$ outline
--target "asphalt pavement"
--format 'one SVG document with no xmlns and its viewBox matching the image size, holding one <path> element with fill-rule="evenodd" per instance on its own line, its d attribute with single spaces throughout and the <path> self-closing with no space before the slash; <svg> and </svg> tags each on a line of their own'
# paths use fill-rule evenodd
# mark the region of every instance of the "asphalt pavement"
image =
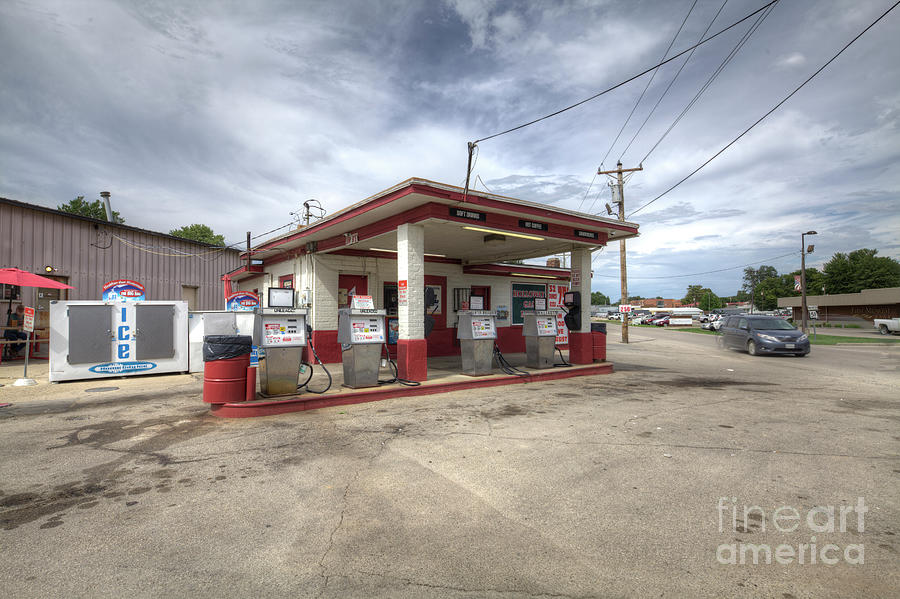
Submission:
<svg viewBox="0 0 900 599">
<path fill-rule="evenodd" d="M 716 348 L 714 336 L 650 329 L 632 329 L 630 345 L 618 342 L 619 327 L 609 326 L 608 358 L 616 364 L 615 374 L 392 400 L 256 419 L 218 420 L 201 401 L 199 376 L 177 375 L 39 386 L 24 394 L 10 386 L 0 388 L 0 428 L 0 537 L 5 552 L 0 567 L 0 589 L 15 597 L 101 596 L 288 597 L 894 597 L 900 585 L 900 346 L 815 346 L 807 358 L 755 356 Z"/>
</svg>

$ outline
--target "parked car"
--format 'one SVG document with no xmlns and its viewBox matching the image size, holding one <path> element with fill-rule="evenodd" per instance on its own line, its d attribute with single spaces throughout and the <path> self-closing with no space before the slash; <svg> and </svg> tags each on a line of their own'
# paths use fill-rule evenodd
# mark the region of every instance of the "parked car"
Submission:
<svg viewBox="0 0 900 599">
<path fill-rule="evenodd" d="M 792 354 L 799 357 L 806 356 L 810 351 L 810 344 L 808 336 L 791 324 L 776 316 L 738 315 L 725 318 L 720 330 L 719 341 L 723 347 L 728 348 L 746 350 L 750 355 L 773 354 Z"/>
<path fill-rule="evenodd" d="M 651 322 L 656 326 L 667 326 L 669 323 L 671 316 L 667 315 L 656 319 Z"/>
<path fill-rule="evenodd" d="M 900 332 L 900 318 L 895 318 L 891 319 L 874 319 L 874 328 L 879 331 L 883 335 L 887 335 L 891 333 L 896 333 Z"/>
</svg>

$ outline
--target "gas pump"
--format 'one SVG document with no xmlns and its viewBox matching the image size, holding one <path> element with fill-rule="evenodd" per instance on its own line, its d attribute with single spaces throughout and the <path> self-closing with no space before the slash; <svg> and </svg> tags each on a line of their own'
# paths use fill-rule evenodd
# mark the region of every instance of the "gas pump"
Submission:
<svg viewBox="0 0 900 599">
<path fill-rule="evenodd" d="M 526 367 L 540 369 L 553 367 L 555 358 L 554 353 L 557 333 L 556 318 L 556 311 L 546 310 L 546 299 L 535 298 L 535 310 L 523 313 L 524 320 L 523 333 L 526 343 Z"/>
<path fill-rule="evenodd" d="M 266 396 L 297 394 L 298 376 L 302 358 L 302 352 L 307 342 L 306 309 L 294 309 L 294 290 L 285 288 L 269 288 L 268 308 L 257 308 L 254 326 L 254 342 L 260 349 L 258 372 L 262 394 Z"/>
<path fill-rule="evenodd" d="M 497 333 L 494 313 L 490 311 L 475 310 L 459 311 L 459 318 L 457 326 L 457 337 L 460 341 L 463 373 L 472 376 L 478 376 L 491 374 L 493 353 Z"/>
<path fill-rule="evenodd" d="M 385 320 L 386 310 L 375 310 L 372 297 L 355 295 L 349 308 L 340 308 L 338 316 L 338 341 L 342 346 L 342 358 L 344 385 L 351 388 L 377 387 L 382 347 L 386 340 L 385 333 Z"/>
</svg>

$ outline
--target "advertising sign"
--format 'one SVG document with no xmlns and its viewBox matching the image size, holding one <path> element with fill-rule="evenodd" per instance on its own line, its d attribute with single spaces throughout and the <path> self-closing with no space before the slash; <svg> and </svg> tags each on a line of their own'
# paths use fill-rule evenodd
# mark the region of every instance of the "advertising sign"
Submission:
<svg viewBox="0 0 900 599">
<path fill-rule="evenodd" d="M 393 317 L 387 319 L 387 343 L 390 345 L 396 345 L 399 337 L 399 319 Z"/>
<path fill-rule="evenodd" d="M 399 280 L 398 283 L 398 306 L 408 306 L 408 280 Z"/>
<path fill-rule="evenodd" d="M 34 331 L 35 308 L 30 307 L 24 307 L 24 324 L 23 331 L 30 333 Z"/>
<path fill-rule="evenodd" d="M 229 311 L 254 311 L 260 304 L 258 295 L 252 292 L 246 291 L 238 291 L 227 296 L 225 309 Z"/>
<path fill-rule="evenodd" d="M 102 297 L 102 301 L 146 301 L 144 285 L 132 280 L 114 280 L 108 282 L 103 286 Z"/>
<path fill-rule="evenodd" d="M 374 304 L 372 296 L 368 295 L 352 295 L 352 308 L 360 310 L 370 310 L 374 309 Z"/>
<path fill-rule="evenodd" d="M 526 284 L 512 283 L 511 304 L 512 302 L 512 325 L 524 324 L 523 312 L 534 310 L 534 298 L 546 298 L 547 290 L 546 285 L 540 284 Z"/>
<path fill-rule="evenodd" d="M 795 282 L 794 283 L 794 290 L 800 293 L 801 289 L 801 276 L 799 275 L 795 275 L 794 278 Z"/>
<path fill-rule="evenodd" d="M 630 305 L 620 305 L 618 309 L 619 313 L 626 313 L 631 312 L 632 308 Z"/>
</svg>

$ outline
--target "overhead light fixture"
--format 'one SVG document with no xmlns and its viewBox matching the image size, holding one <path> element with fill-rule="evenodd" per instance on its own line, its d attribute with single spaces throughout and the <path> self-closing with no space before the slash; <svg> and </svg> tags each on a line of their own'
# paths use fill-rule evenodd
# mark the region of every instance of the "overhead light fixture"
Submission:
<svg viewBox="0 0 900 599">
<path fill-rule="evenodd" d="M 50 265 L 48 265 L 44 267 L 45 272 L 50 273 L 54 272 L 57 269 L 55 269 Z"/>
<path fill-rule="evenodd" d="M 506 242 L 506 236 L 499 234 L 491 233 L 483 236 L 483 243 L 486 245 L 500 245 Z"/>
<path fill-rule="evenodd" d="M 504 236 L 520 238 L 538 241 L 543 241 L 545 238 L 536 236 L 509 232 L 471 226 L 464 226 L 463 229 L 499 235 Z"/>
<path fill-rule="evenodd" d="M 513 276 L 523 277 L 530 278 L 539 278 L 554 279 L 559 278 L 555 276 L 541 275 L 531 274 L 513 273 L 509 273 Z"/>
</svg>

